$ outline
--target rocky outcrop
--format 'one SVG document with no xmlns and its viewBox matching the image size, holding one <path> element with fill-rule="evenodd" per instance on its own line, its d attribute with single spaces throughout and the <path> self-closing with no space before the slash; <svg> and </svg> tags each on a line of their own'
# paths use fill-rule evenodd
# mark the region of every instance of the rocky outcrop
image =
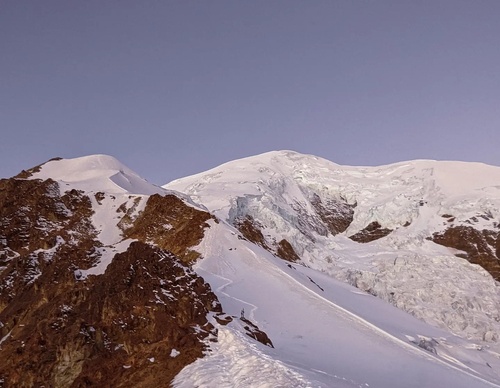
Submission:
<svg viewBox="0 0 500 388">
<path fill-rule="evenodd" d="M 48 180 L 9 179 L 0 181 L 0 340 L 0 385 L 7 387 L 49 386 L 53 387 L 114 386 L 165 386 L 186 365 L 201 357 L 209 339 L 216 340 L 216 330 L 208 320 L 209 313 L 222 315 L 221 306 L 207 283 L 189 268 L 188 264 L 199 255 L 190 249 L 199 242 L 211 216 L 188 205 L 174 195 L 150 197 L 142 213 L 132 218 L 130 208 L 117 209 L 125 236 L 136 239 L 125 252 L 115 255 L 102 275 L 76 276 L 77 271 L 91 268 L 99 262 L 101 244 L 92 222 L 92 201 L 99 203 L 106 199 L 103 193 L 92 194 L 92 199 L 83 192 L 72 190 L 61 195 L 58 183 Z"/>
<path fill-rule="evenodd" d="M 7 250 L 24 254 L 32 252 L 38 249 L 50 249 L 56 245 L 56 236 L 66 237 L 68 242 L 72 239 L 66 231 L 70 230 L 77 233 L 80 237 L 84 235 L 89 237 L 92 242 L 95 236 L 89 218 L 92 214 L 91 201 L 79 191 L 72 190 L 61 196 L 59 192 L 59 185 L 50 179 L 44 181 L 32 180 L 9 179 L 0 181 L 0 249 Z"/>
<path fill-rule="evenodd" d="M 311 205 L 313 206 L 316 212 L 326 226 L 329 232 L 334 235 L 344 232 L 353 221 L 355 204 L 351 205 L 346 202 L 342 202 L 338 200 L 328 200 L 325 204 L 317 194 L 314 194 L 310 200 Z"/>
<path fill-rule="evenodd" d="M 149 241 L 162 248 L 167 249 L 177 255 L 186 263 L 191 263 L 199 257 L 199 253 L 189 248 L 197 245 L 203 237 L 205 228 L 208 227 L 208 220 L 212 219 L 217 222 L 215 218 L 207 212 L 202 211 L 187 204 L 175 195 L 171 195 L 161 196 L 156 194 L 149 197 L 145 208 L 129 228 L 124 231 L 125 237 L 137 239 L 144 241 Z"/>
<path fill-rule="evenodd" d="M 277 256 L 281 258 L 286 261 L 295 262 L 300 260 L 300 258 L 293 248 L 291 244 L 285 239 L 282 239 L 278 244 L 277 253 L 276 251 Z"/>
<path fill-rule="evenodd" d="M 255 221 L 249 214 L 244 217 L 238 218 L 234 220 L 234 225 L 241 233 L 246 239 L 268 250 L 270 250 L 265 238 L 261 231 L 262 226 Z"/>
<path fill-rule="evenodd" d="M 466 259 L 471 263 L 480 265 L 484 268 L 498 281 L 500 281 L 500 232 L 485 229 L 478 230 L 471 226 L 453 226 L 448 228 L 443 232 L 433 234 L 430 239 L 436 243 L 447 247 L 456 249 L 464 252 L 456 255 Z"/>
<path fill-rule="evenodd" d="M 47 385 L 56 387 L 79 386 L 161 386 L 172 379 L 183 367 L 202 355 L 205 345 L 203 341 L 210 334 L 215 335 L 214 327 L 207 321 L 208 311 L 221 312 L 221 307 L 208 285 L 171 253 L 140 242 L 134 242 L 125 253 L 118 254 L 103 275 L 89 277 L 81 281 L 65 277 L 47 281 L 52 274 L 46 271 L 22 294 L 17 297 L 0 315 L 3 336 L 8 336 L 2 345 L 0 365 L 0 375 L 10 387 Z"/>
<path fill-rule="evenodd" d="M 285 239 L 280 240 L 278 243 L 268 243 L 260 229 L 262 226 L 251 217 L 248 215 L 245 217 L 236 219 L 234 223 L 236 227 L 246 239 L 260 246 L 286 261 L 295 262 L 301 259 L 300 258 L 290 243 Z"/>
<path fill-rule="evenodd" d="M 377 221 L 372 222 L 363 229 L 357 233 L 348 237 L 354 241 L 362 243 L 367 243 L 384 237 L 390 234 L 392 230 L 387 228 L 383 228 Z"/>
<path fill-rule="evenodd" d="M 248 336 L 261 343 L 272 348 L 274 348 L 274 346 L 272 342 L 266 333 L 260 330 L 257 325 L 256 325 L 248 319 L 243 317 L 239 318 L 243 322 L 243 326 Z"/>
</svg>

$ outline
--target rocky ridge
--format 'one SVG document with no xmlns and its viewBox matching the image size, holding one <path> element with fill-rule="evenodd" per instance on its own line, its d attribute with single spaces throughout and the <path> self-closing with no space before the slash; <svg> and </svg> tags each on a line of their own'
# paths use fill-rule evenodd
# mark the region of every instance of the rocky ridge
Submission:
<svg viewBox="0 0 500 388">
<path fill-rule="evenodd" d="M 179 196 L 148 184 L 134 177 L 140 193 L 131 195 L 130 177 L 132 173 L 107 157 L 99 156 L 81 159 L 85 167 L 81 171 L 88 180 L 82 184 L 74 159 L 68 162 L 74 169 L 72 179 L 61 179 L 61 173 L 68 178 L 68 166 L 56 166 L 66 161 L 55 159 L 47 163 L 53 179 L 43 175 L 46 165 L 38 166 L 13 178 L 0 181 L 0 386 L 13 387 L 50 386 L 56 387 L 121 386 L 164 386 L 184 367 L 203 355 L 211 341 L 216 341 L 218 322 L 226 324 L 233 319 L 225 315 L 217 298 L 207 283 L 190 268 L 199 255 L 193 248 L 202 240 L 209 219 L 217 221 L 212 215 L 194 207 Z M 117 174 L 123 174 L 127 182 L 127 190 L 107 182 L 101 171 L 110 169 L 109 175 L 116 181 Z M 101 191 L 103 185 L 113 190 Z"/>
</svg>

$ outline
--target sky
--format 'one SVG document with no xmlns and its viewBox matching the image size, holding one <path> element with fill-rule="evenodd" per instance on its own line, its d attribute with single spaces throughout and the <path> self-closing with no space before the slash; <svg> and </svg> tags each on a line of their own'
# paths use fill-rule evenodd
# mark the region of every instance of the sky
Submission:
<svg viewBox="0 0 500 388">
<path fill-rule="evenodd" d="M 8 177 L 56 156 L 69 158 L 93 154 L 110 154 L 153 183 L 159 184 L 209 169 L 230 160 L 274 150 L 290 150 L 320 156 L 342 165 L 378 165 L 413 159 L 478 161 L 500 166 L 500 0 L 317 0 L 185 1 L 89 0 L 1 0 L 0 11 L 0 177 Z"/>
</svg>

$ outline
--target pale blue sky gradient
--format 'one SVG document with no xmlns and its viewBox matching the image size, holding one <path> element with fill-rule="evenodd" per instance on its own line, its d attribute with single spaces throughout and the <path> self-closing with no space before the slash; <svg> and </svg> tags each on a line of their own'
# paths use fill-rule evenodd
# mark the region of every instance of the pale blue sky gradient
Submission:
<svg viewBox="0 0 500 388">
<path fill-rule="evenodd" d="M 111 154 L 156 185 L 207 169 L 226 161 L 281 148 L 321 156 L 340 164 L 377 165 L 412 159 L 464 160 L 500 164 L 500 0 L 435 0 L 421 1 L 347 0 L 177 1 L 97 0 L 73 1 L 7 0 L 0 3 L 0 177 L 7 177 L 55 156 L 74 157 L 97 153 Z"/>
</svg>

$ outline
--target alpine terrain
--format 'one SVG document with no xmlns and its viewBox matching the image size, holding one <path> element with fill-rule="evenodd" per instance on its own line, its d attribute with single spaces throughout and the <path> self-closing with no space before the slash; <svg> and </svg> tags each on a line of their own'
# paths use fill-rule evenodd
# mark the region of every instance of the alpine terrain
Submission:
<svg viewBox="0 0 500 388">
<path fill-rule="evenodd" d="M 477 163 L 418 160 L 377 167 L 341 166 L 321 158 L 281 150 L 230 162 L 208 171 L 156 187 L 110 156 L 96 155 L 73 159 L 54 159 L 0 182 L 0 387 L 383 387 L 500 387 L 500 168 Z"/>
</svg>

